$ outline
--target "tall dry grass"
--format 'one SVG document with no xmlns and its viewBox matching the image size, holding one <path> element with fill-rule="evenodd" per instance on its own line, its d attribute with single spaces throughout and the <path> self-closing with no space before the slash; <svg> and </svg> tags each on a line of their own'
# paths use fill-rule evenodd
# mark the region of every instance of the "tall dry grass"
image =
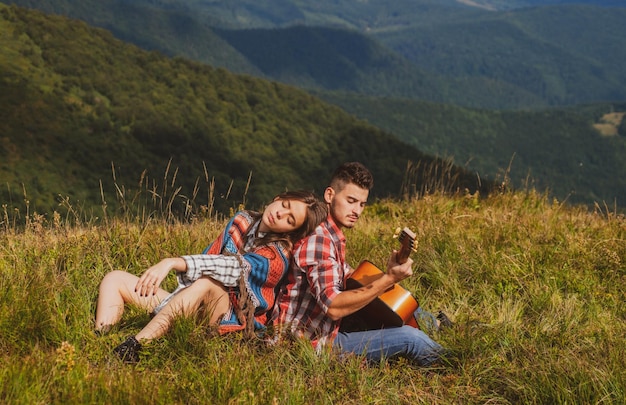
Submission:
<svg viewBox="0 0 626 405">
<path fill-rule="evenodd" d="M 128 215 L 111 215 L 97 223 L 58 213 L 50 218 L 30 213 L 23 226 L 16 227 L 8 209 L 0 233 L 0 403 L 240 403 L 244 404 L 373 403 L 477 404 L 490 403 L 626 403 L 625 319 L 626 223 L 624 217 L 600 205 L 593 209 L 571 207 L 532 190 L 515 192 L 504 189 L 487 197 L 471 194 L 426 193 L 403 201 L 377 201 L 370 204 L 356 228 L 348 231 L 348 261 L 355 266 L 364 257 L 383 267 L 390 250 L 398 244 L 392 236 L 396 227 L 410 227 L 417 235 L 415 274 L 402 285 L 414 293 L 425 311 L 443 310 L 454 320 L 454 328 L 431 332 L 434 338 L 452 351 L 447 363 L 424 370 L 401 360 L 366 366 L 359 358 L 339 359 L 330 354 L 316 355 L 305 342 L 287 342 L 273 348 L 235 336 L 211 337 L 203 320 L 180 318 L 168 335 L 148 345 L 138 366 L 123 365 L 111 356 L 111 349 L 146 323 L 149 315 L 129 307 L 120 325 L 109 335 L 97 338 L 92 329 L 98 283 L 107 272 L 120 268 L 138 274 L 163 257 L 200 252 L 225 224 L 225 218 L 214 215 L 169 216 L 166 198 L 162 210 L 127 209 Z M 175 281 L 170 277 L 165 287 L 173 288 Z"/>
</svg>

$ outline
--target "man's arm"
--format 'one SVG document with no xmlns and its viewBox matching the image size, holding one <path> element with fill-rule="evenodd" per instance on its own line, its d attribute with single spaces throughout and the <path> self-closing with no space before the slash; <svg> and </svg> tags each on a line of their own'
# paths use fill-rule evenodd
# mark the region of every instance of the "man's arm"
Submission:
<svg viewBox="0 0 626 405">
<path fill-rule="evenodd" d="M 369 284 L 356 289 L 343 291 L 336 296 L 328 308 L 327 314 L 332 320 L 337 320 L 347 316 L 359 310 L 364 307 L 395 284 L 412 275 L 412 268 L 413 260 L 409 258 L 403 265 L 396 262 L 397 251 L 394 251 L 389 259 L 387 266 L 387 272 L 381 277 Z"/>
</svg>

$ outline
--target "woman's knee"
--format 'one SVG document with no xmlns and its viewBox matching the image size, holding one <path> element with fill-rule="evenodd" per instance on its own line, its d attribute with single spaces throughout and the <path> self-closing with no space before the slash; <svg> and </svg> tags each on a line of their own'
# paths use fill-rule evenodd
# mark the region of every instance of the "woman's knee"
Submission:
<svg viewBox="0 0 626 405">
<path fill-rule="evenodd" d="M 99 290 L 101 296 L 111 296 L 111 294 L 120 295 L 125 302 L 136 301 L 140 300 L 135 296 L 134 289 L 138 279 L 138 277 L 125 271 L 115 270 L 106 274 L 101 282 Z"/>
<path fill-rule="evenodd" d="M 208 277 L 202 277 L 192 283 L 188 288 L 196 294 L 198 295 L 202 295 L 218 297 L 222 295 L 226 295 L 227 293 L 226 289 L 218 282 Z"/>
<path fill-rule="evenodd" d="M 130 275 L 129 273 L 119 270 L 113 270 L 105 275 L 100 284 L 101 288 L 104 287 L 109 288 L 114 286 L 119 287 L 125 284 Z"/>
<path fill-rule="evenodd" d="M 191 303 L 199 305 L 203 303 L 205 304 L 217 301 L 221 298 L 228 297 L 227 291 L 218 283 L 211 279 L 206 277 L 202 277 L 194 282 L 178 294 L 185 303 Z"/>
</svg>

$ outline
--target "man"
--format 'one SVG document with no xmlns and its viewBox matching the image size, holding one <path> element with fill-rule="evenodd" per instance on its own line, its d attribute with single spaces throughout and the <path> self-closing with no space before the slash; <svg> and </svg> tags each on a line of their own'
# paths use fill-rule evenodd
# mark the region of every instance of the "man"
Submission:
<svg viewBox="0 0 626 405">
<path fill-rule="evenodd" d="M 402 356 L 414 361 L 419 365 L 426 366 L 438 360 L 442 347 L 419 329 L 409 326 L 354 332 L 340 331 L 341 319 L 358 311 L 395 284 L 412 275 L 412 262 L 410 258 L 403 264 L 396 263 L 397 251 L 392 252 L 385 274 L 370 284 L 357 289 L 345 290 L 346 280 L 354 270 L 345 261 L 345 238 L 341 228 L 353 228 L 363 211 L 373 184 L 372 175 L 366 167 L 357 162 L 349 162 L 336 169 L 323 196 L 330 210 L 327 220 L 318 226 L 313 234 L 299 242 L 294 248 L 293 264 L 289 270 L 288 280 L 278 299 L 277 325 L 282 329 L 286 329 L 298 336 L 310 339 L 317 349 L 331 345 L 342 352 L 361 354 L 371 361 Z"/>
</svg>

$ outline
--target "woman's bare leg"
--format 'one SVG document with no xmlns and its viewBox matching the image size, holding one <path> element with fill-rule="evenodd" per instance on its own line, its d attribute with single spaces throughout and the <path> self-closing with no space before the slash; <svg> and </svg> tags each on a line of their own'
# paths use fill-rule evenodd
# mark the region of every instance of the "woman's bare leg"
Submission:
<svg viewBox="0 0 626 405">
<path fill-rule="evenodd" d="M 123 313 L 125 304 L 134 304 L 151 312 L 169 293 L 165 290 L 159 288 L 156 295 L 146 296 L 141 296 L 134 291 L 139 277 L 123 271 L 116 270 L 109 273 L 104 277 L 100 285 L 96 312 L 95 329 L 98 331 L 105 329 L 119 322 Z"/>
<path fill-rule="evenodd" d="M 208 277 L 202 277 L 194 282 L 188 287 L 177 293 L 152 319 L 135 337 L 137 341 L 143 343 L 162 336 L 169 330 L 172 320 L 178 316 L 189 316 L 195 313 L 202 304 L 207 305 L 207 309 L 210 316 L 210 324 L 216 324 L 220 317 L 228 311 L 230 304 L 228 293 L 220 283 Z"/>
</svg>

